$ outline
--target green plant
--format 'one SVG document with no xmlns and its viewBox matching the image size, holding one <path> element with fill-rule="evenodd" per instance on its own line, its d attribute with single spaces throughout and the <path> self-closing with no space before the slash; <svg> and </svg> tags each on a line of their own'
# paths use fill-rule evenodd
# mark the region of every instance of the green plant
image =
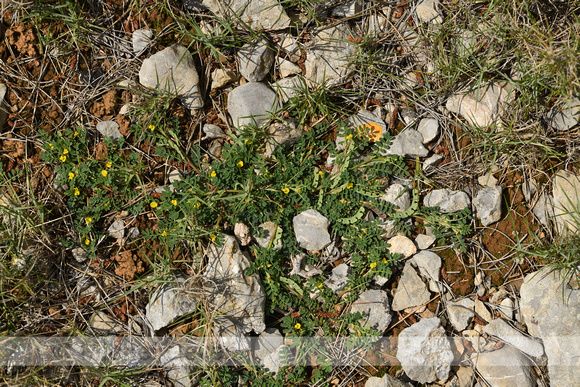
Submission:
<svg viewBox="0 0 580 387">
<path fill-rule="evenodd" d="M 55 165 L 56 182 L 66 198 L 68 210 L 72 213 L 78 243 L 94 252 L 100 222 L 106 214 L 112 211 L 127 210 L 135 214 L 140 212 L 143 208 L 143 204 L 139 199 L 143 185 L 141 178 L 141 171 L 142 165 L 137 153 L 121 154 L 122 141 L 115 141 L 108 138 L 104 139 L 100 155 L 89 154 L 89 143 L 90 139 L 86 131 L 81 126 L 75 129 L 66 129 L 53 135 L 45 135 L 42 159 L 49 163 Z"/>
</svg>

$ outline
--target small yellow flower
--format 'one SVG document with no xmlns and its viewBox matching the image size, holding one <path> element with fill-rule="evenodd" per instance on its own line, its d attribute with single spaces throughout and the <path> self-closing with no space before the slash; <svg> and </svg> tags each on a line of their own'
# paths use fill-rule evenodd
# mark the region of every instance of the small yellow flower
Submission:
<svg viewBox="0 0 580 387">
<path fill-rule="evenodd" d="M 212 177 L 216 177 L 217 175 L 216 171 L 212 171 L 210 175 Z"/>
<path fill-rule="evenodd" d="M 164 237 L 167 236 L 167 232 L 164 230 L 161 235 L 162 236 Z"/>
<path fill-rule="evenodd" d="M 323 176 L 324 172 L 321 170 L 317 173 L 321 176 Z"/>
<path fill-rule="evenodd" d="M 54 149 L 54 145 L 51 143 L 49 143 L 49 146 L 51 150 Z"/>
<path fill-rule="evenodd" d="M 301 325 L 300 323 L 296 323 L 294 327 L 295 329 L 299 330 L 301 329 Z"/>
<path fill-rule="evenodd" d="M 321 282 L 320 282 L 317 287 L 320 288 L 324 287 L 323 286 L 323 283 Z"/>
<path fill-rule="evenodd" d="M 343 198 L 341 200 L 340 198 L 340 202 L 343 204 L 346 204 L 347 202 L 347 200 Z"/>
<path fill-rule="evenodd" d="M 352 139 L 354 137 L 352 136 L 354 135 L 350 134 L 346 136 L 345 139 L 348 140 Z"/>
<path fill-rule="evenodd" d="M 252 141 L 248 139 L 249 140 L 245 140 L 245 144 L 250 145 L 252 144 Z"/>
<path fill-rule="evenodd" d="M 153 131 L 155 130 L 155 126 L 151 124 L 150 123 L 149 128 L 152 132 Z"/>
<path fill-rule="evenodd" d="M 214 241 L 215 243 L 216 237 L 215 235 L 211 235 L 210 237 L 213 243 Z"/>
<path fill-rule="evenodd" d="M 73 172 L 69 172 L 68 177 L 70 180 L 74 179 L 75 175 Z"/>
<path fill-rule="evenodd" d="M 301 189 L 299 189 L 301 188 L 297 189 L 297 193 L 300 194 L 301 193 Z"/>
<path fill-rule="evenodd" d="M 243 161 L 239 161 L 236 165 L 236 166 L 241 168 L 241 166 L 242 168 L 244 164 Z"/>
<path fill-rule="evenodd" d="M 175 206 L 177 206 L 177 201 L 178 200 L 174 199 L 170 201 L 172 202 L 171 203 Z"/>
<path fill-rule="evenodd" d="M 63 151 L 63 155 L 65 155 L 69 153 L 68 149 L 65 148 Z"/>
<path fill-rule="evenodd" d="M 347 189 L 351 189 L 352 188 L 354 184 L 351 182 L 349 183 L 348 183 L 346 187 Z"/>
<path fill-rule="evenodd" d="M 89 238 L 85 239 L 85 245 L 89 245 L 90 244 L 90 240 L 88 239 Z"/>
<path fill-rule="evenodd" d="M 75 137 L 78 136 L 79 132 L 76 130 L 75 129 L 74 135 Z"/>
<path fill-rule="evenodd" d="M 74 196 L 79 196 L 80 194 L 80 193 L 79 189 L 75 187 L 74 190 Z"/>
<path fill-rule="evenodd" d="M 268 268 L 272 267 L 272 264 L 267 264 L 267 266 Z"/>
<path fill-rule="evenodd" d="M 197 208 L 201 206 L 201 203 L 200 202 L 196 202 L 194 205 L 195 208 Z"/>
<path fill-rule="evenodd" d="M 106 170 L 102 170 L 101 173 L 103 177 L 107 177 L 108 173 L 108 171 Z"/>
<path fill-rule="evenodd" d="M 386 258 L 383 258 L 382 261 L 382 263 L 387 263 L 387 262 Z"/>
<path fill-rule="evenodd" d="M 282 191 L 283 193 L 288 194 L 290 190 L 288 189 L 290 188 L 283 188 Z"/>
<path fill-rule="evenodd" d="M 59 156 L 61 157 L 59 158 L 61 162 L 65 162 L 67 158 L 65 155 L 61 155 L 63 156 Z"/>
<path fill-rule="evenodd" d="M 150 207 L 154 209 L 155 208 L 158 206 L 158 203 L 154 201 L 153 200 L 150 204 Z"/>
<path fill-rule="evenodd" d="M 370 265 L 370 268 L 373 269 L 377 266 L 377 263 L 376 262 L 372 262 Z"/>
<path fill-rule="evenodd" d="M 91 223 L 93 220 L 91 217 L 87 217 L 86 220 L 87 225 Z"/>
<path fill-rule="evenodd" d="M 112 164 L 112 162 L 110 161 L 106 163 L 106 168 L 111 168 Z"/>
</svg>

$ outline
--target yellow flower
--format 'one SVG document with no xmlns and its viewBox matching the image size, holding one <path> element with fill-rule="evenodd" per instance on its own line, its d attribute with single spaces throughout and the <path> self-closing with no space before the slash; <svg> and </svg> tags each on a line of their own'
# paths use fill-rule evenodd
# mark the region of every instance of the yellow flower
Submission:
<svg viewBox="0 0 580 387">
<path fill-rule="evenodd" d="M 301 194 L 299 193 L 301 193 L 301 189 L 297 189 L 297 193 Z"/>
<path fill-rule="evenodd" d="M 252 141 L 250 140 L 245 140 L 245 144 L 250 145 L 252 144 Z"/>
<path fill-rule="evenodd" d="M 195 208 L 197 208 L 201 206 L 201 203 L 200 202 L 196 202 L 194 205 Z"/>
<path fill-rule="evenodd" d="M 346 187 L 347 189 L 351 189 L 352 188 L 354 184 L 351 182 L 349 183 L 348 183 Z"/>
<path fill-rule="evenodd" d="M 323 287 L 323 283 L 321 281 L 318 285 L 318 288 L 322 288 Z"/>
<path fill-rule="evenodd" d="M 241 166 L 242 168 L 244 164 L 243 161 L 239 161 L 236 165 L 236 166 L 241 168 Z"/>
<path fill-rule="evenodd" d="M 387 263 L 387 262 L 386 258 L 383 258 L 382 261 L 382 263 Z"/>
<path fill-rule="evenodd" d="M 54 145 L 51 143 L 49 143 L 49 146 L 51 150 L 54 149 Z"/>
<path fill-rule="evenodd" d="M 74 190 L 74 194 L 75 196 L 79 196 L 80 194 L 80 193 L 79 189 L 75 187 Z"/>
<path fill-rule="evenodd" d="M 75 137 L 78 136 L 79 132 L 76 130 L 75 129 L 74 135 Z"/>
<path fill-rule="evenodd" d="M 212 171 L 210 175 L 212 177 L 216 177 L 217 174 L 216 171 Z"/>
<path fill-rule="evenodd" d="M 112 166 L 112 162 L 110 161 L 106 163 L 106 168 L 110 168 Z"/>
<path fill-rule="evenodd" d="M 268 268 L 272 267 L 272 264 L 267 264 L 267 266 Z"/>
<path fill-rule="evenodd" d="M 296 323 L 294 327 L 295 329 L 299 330 L 301 329 L 301 325 L 300 323 Z"/>
<path fill-rule="evenodd" d="M 177 206 L 177 201 L 178 200 L 174 199 L 170 201 L 172 202 L 171 203 L 175 206 Z"/>
<path fill-rule="evenodd" d="M 372 262 L 370 265 L 370 268 L 373 269 L 377 266 L 377 263 L 376 262 Z"/>
<path fill-rule="evenodd" d="M 61 155 L 63 156 L 59 156 L 61 157 L 59 158 L 61 162 L 65 162 L 67 158 L 65 155 Z"/>
<path fill-rule="evenodd" d="M 155 208 L 158 206 L 158 203 L 154 201 L 153 200 L 150 204 L 150 207 L 154 209 Z"/>
<path fill-rule="evenodd" d="M 88 239 L 89 238 L 85 239 L 85 245 L 89 245 L 90 244 L 90 240 Z"/>
<path fill-rule="evenodd" d="M 324 173 L 321 169 L 318 173 L 321 177 Z"/>
<path fill-rule="evenodd" d="M 167 234 L 166 230 L 164 230 L 161 235 L 162 236 L 164 237 L 168 235 Z"/>
<path fill-rule="evenodd" d="M 214 241 L 215 243 L 216 237 L 215 235 L 211 235 L 210 237 L 213 243 Z"/>
<path fill-rule="evenodd" d="M 288 189 L 290 188 L 283 188 L 282 191 L 286 194 L 288 194 L 290 190 Z"/>
<path fill-rule="evenodd" d="M 90 217 L 87 217 L 86 219 L 86 223 L 89 224 L 94 220 Z"/>
<path fill-rule="evenodd" d="M 149 128 L 152 132 L 153 131 L 155 130 L 155 126 L 151 124 L 150 123 Z"/>
<path fill-rule="evenodd" d="M 69 153 L 68 149 L 65 148 L 63 151 L 63 155 L 65 155 Z"/>
<path fill-rule="evenodd" d="M 343 204 L 346 204 L 347 202 L 347 200 L 343 198 L 341 200 L 340 198 L 340 202 Z"/>
<path fill-rule="evenodd" d="M 346 136 L 345 139 L 348 140 L 353 138 L 353 136 L 354 135 L 350 134 Z"/>
<path fill-rule="evenodd" d="M 74 179 L 75 176 L 73 172 L 69 172 L 68 177 L 70 180 Z"/>
<path fill-rule="evenodd" d="M 101 173 L 103 177 L 107 177 L 108 173 L 108 171 L 106 170 L 102 170 Z"/>
</svg>

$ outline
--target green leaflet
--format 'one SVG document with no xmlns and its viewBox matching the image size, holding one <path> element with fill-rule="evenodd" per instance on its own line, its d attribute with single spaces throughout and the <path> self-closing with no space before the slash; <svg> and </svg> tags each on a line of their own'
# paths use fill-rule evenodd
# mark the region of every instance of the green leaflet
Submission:
<svg viewBox="0 0 580 387">
<path fill-rule="evenodd" d="M 361 206 L 357 212 L 353 216 L 346 218 L 338 219 L 337 221 L 344 224 L 352 224 L 356 222 L 362 218 L 365 212 L 365 207 Z"/>
</svg>

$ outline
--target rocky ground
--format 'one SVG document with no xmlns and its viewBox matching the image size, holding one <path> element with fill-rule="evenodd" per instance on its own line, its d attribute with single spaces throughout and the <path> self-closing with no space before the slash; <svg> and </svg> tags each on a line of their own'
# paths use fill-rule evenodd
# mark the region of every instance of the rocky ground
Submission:
<svg viewBox="0 0 580 387">
<path fill-rule="evenodd" d="M 205 1 L 3 2 L 0 51 L 0 152 L 2 184 L 0 188 L 0 375 L 5 385 L 158 385 L 519 386 L 573 386 L 580 380 L 580 290 L 578 282 L 580 206 L 578 64 L 578 2 L 375 1 Z"/>
</svg>

